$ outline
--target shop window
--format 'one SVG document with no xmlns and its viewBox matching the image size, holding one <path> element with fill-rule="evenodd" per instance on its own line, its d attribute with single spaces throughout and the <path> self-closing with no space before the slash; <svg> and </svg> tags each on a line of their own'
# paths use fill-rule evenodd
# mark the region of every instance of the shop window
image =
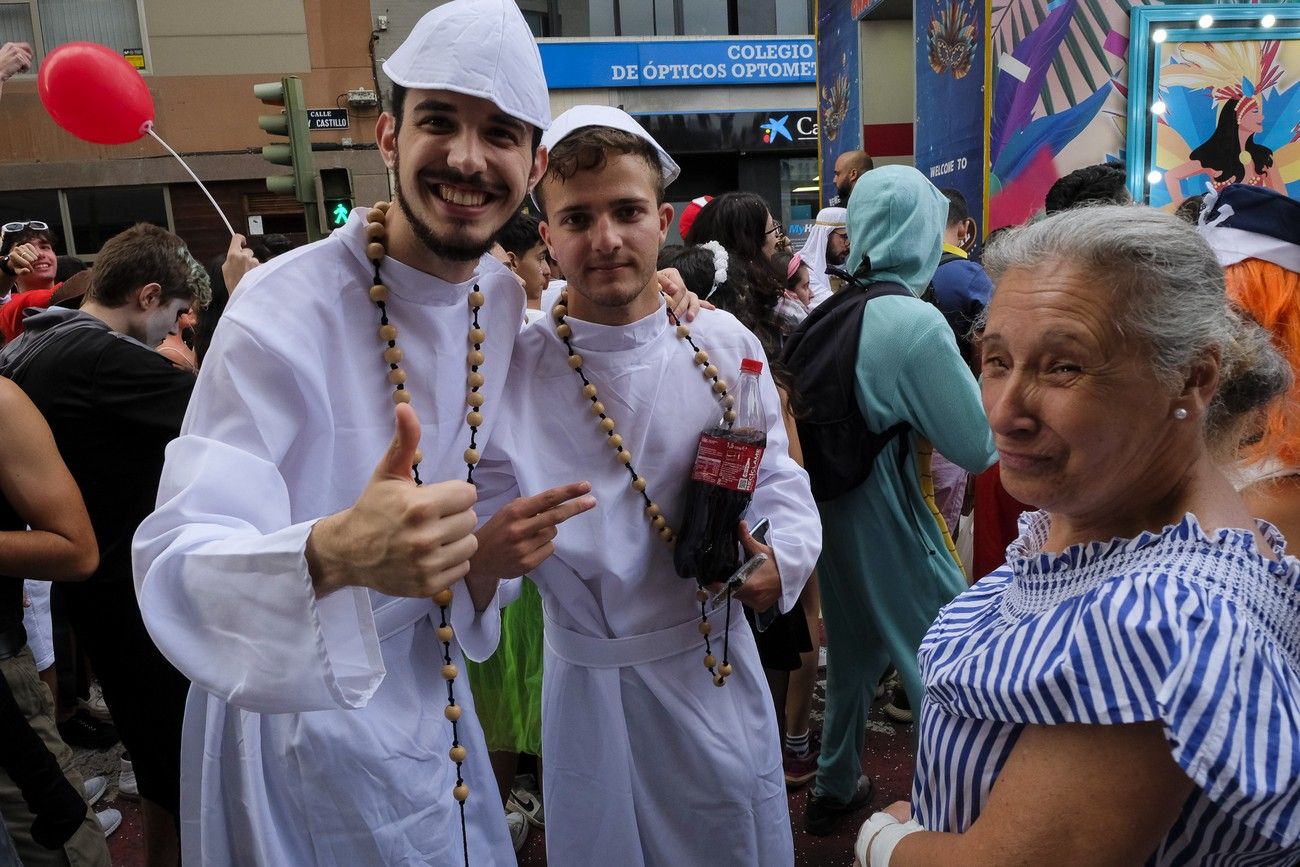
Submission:
<svg viewBox="0 0 1300 867">
<path fill-rule="evenodd" d="M 69 252 L 80 257 L 93 257 L 108 239 L 139 222 L 147 222 L 170 229 L 165 187 L 159 186 L 141 186 L 137 187 L 97 187 L 66 190 L 67 215 L 71 231 L 68 240 Z"/>
<path fill-rule="evenodd" d="M 797 250 L 801 248 L 818 210 L 819 194 L 820 189 L 817 176 L 817 160 L 813 157 L 794 157 L 780 159 L 780 218 L 787 231 L 793 249 Z"/>
<path fill-rule="evenodd" d="M 0 42 L 19 41 L 32 43 L 39 59 L 59 45 L 74 41 L 92 41 L 121 52 L 138 65 L 143 65 L 144 38 L 139 0 L 96 0 L 93 4 L 80 0 L 0 0 Z"/>
</svg>

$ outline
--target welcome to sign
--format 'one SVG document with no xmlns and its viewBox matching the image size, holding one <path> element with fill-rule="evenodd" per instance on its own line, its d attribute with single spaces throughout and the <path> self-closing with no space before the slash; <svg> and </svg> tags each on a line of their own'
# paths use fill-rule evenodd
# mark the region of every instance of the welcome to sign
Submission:
<svg viewBox="0 0 1300 867">
<path fill-rule="evenodd" d="M 766 39 L 542 42 L 539 46 L 548 85 L 552 89 L 623 87 L 784 84 L 816 82 L 816 46 L 813 38 Z"/>
</svg>

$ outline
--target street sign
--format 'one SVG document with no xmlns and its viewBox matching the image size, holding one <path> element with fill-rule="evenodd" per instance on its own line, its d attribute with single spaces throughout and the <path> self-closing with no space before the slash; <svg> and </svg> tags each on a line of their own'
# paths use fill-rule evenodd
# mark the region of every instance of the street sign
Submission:
<svg viewBox="0 0 1300 867">
<path fill-rule="evenodd" d="M 320 130 L 341 130 L 349 128 L 349 117 L 347 108 L 329 108 L 325 109 L 308 109 L 307 113 L 309 130 L 315 131 Z"/>
</svg>

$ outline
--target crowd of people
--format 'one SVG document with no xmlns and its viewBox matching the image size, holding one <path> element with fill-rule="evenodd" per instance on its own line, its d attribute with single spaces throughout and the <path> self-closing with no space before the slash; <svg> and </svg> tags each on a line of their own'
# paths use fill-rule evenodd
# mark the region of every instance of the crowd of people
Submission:
<svg viewBox="0 0 1300 867">
<path fill-rule="evenodd" d="M 375 132 L 396 192 L 314 245 L 233 237 L 226 255 L 204 268 L 174 233 L 142 223 L 106 241 L 89 270 L 58 258 L 59 237 L 39 216 L 4 225 L 0 248 L 0 430 L 0 810 L 0 862 L 102 866 L 119 813 L 93 809 L 109 783 L 76 774 L 70 746 L 125 746 L 119 791 L 140 798 L 148 865 L 512 864 L 530 829 L 544 827 L 550 864 L 794 864 L 794 822 L 816 836 L 854 828 L 861 867 L 967 864 L 1286 864 L 1300 856 L 1300 564 L 1284 546 L 1300 532 L 1300 203 L 1261 186 L 1225 185 L 1166 214 L 1127 200 L 1121 165 L 1091 166 L 1060 180 L 1038 218 L 985 239 L 963 194 L 854 150 L 834 165 L 841 206 L 822 209 L 796 252 L 769 204 L 752 192 L 719 192 L 676 213 L 666 198 L 679 166 L 634 118 L 611 106 L 577 106 L 552 119 L 538 48 L 513 1 L 457 0 L 430 11 L 383 65 L 394 91 Z M 742 367 L 762 398 L 747 518 L 734 530 L 748 577 L 733 588 L 681 580 L 673 560 L 702 430 L 735 422 Z M 877 696 L 896 720 L 914 721 L 915 775 L 910 799 L 884 806 L 861 768 L 867 717 Z M 812 719 L 824 636 L 824 725 Z M 807 784 L 806 815 L 791 818 L 787 791 Z M 0 69 L 31 62 L 6 46 Z M 675 218 L 684 243 L 664 246 Z"/>
</svg>

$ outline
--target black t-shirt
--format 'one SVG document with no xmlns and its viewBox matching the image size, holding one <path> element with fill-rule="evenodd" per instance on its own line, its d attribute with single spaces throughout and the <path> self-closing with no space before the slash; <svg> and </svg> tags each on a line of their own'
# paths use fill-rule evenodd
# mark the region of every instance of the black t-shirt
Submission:
<svg viewBox="0 0 1300 867">
<path fill-rule="evenodd" d="M 79 327 L 46 336 L 39 348 L 24 355 L 22 342 L 43 336 L 32 328 L 38 317 L 27 320 L 29 332 L 0 354 L 0 372 L 10 376 L 27 394 L 48 421 L 61 455 L 81 491 L 99 544 L 100 566 L 88 583 L 132 587 L 131 542 L 138 525 L 153 511 L 167 444 L 178 435 L 195 379 L 143 344 L 117 333 L 87 314 L 75 314 Z"/>
<path fill-rule="evenodd" d="M 24 578 L 0 575 L 0 632 L 4 632 L 23 622 L 23 606 Z M 19 517 L 5 497 L 0 496 L 0 531 L 25 530 L 26 524 Z"/>
</svg>

